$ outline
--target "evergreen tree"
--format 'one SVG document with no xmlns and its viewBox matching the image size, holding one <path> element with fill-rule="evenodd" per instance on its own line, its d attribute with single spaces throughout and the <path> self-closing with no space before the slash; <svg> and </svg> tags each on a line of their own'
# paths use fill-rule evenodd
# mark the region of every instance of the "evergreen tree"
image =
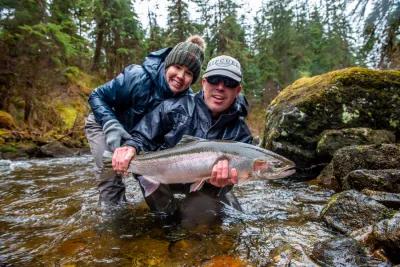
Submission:
<svg viewBox="0 0 400 267">
<path fill-rule="evenodd" d="M 109 79 L 119 73 L 123 67 L 133 62 L 137 62 L 143 55 L 142 45 L 144 34 L 132 5 L 129 0 L 96 0 L 94 7 L 94 16 L 96 27 L 93 33 L 95 37 L 95 52 L 93 60 L 92 70 L 99 70 L 100 62 L 103 63 L 106 70 L 106 74 Z M 101 55 L 105 55 L 103 61 L 101 59 Z"/>
<path fill-rule="evenodd" d="M 176 43 L 184 41 L 190 34 L 194 33 L 195 28 L 190 18 L 188 8 L 188 3 L 183 0 L 178 0 L 174 1 L 169 1 L 168 10 L 168 25 L 166 31 L 167 33 L 166 44 L 173 47 Z"/>
<path fill-rule="evenodd" d="M 363 43 L 359 52 L 361 58 L 365 60 L 372 66 L 382 68 L 400 68 L 400 0 L 357 0 L 353 13 L 358 21 L 364 20 L 364 24 L 362 33 Z M 368 14 L 366 13 L 368 5 L 372 7 L 372 11 Z"/>
<path fill-rule="evenodd" d="M 157 16 L 155 12 L 150 11 L 150 9 L 148 10 L 149 28 L 149 37 L 147 41 L 147 46 L 149 50 L 150 51 L 154 51 L 164 47 L 165 46 L 165 42 L 164 31 L 158 24 L 157 20 Z"/>
</svg>

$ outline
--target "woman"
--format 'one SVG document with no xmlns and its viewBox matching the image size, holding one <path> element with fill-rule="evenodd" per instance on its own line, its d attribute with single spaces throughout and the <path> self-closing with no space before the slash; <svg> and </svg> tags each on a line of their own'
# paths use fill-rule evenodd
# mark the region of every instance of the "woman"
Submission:
<svg viewBox="0 0 400 267">
<path fill-rule="evenodd" d="M 204 59 L 204 52 L 205 42 L 199 35 L 189 37 L 185 42 L 178 43 L 174 48 L 165 48 L 149 54 L 141 65 L 131 65 L 127 67 L 117 77 L 94 90 L 89 97 L 89 102 L 92 112 L 86 120 L 85 131 L 91 150 L 101 174 L 102 181 L 99 186 L 100 192 L 100 201 L 116 204 L 125 201 L 125 186 L 122 182 L 121 178 L 108 170 L 108 174 L 102 170 L 103 165 L 102 161 L 104 151 L 113 151 L 120 146 L 122 140 L 131 137 L 128 133 L 140 120 L 145 114 L 153 110 L 163 100 L 188 93 L 191 84 L 195 83 L 200 74 L 201 66 Z"/>
</svg>

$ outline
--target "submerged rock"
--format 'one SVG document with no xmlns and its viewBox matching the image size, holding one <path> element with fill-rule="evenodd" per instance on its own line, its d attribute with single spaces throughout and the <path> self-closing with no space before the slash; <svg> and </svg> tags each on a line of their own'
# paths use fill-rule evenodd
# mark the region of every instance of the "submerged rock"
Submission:
<svg viewBox="0 0 400 267">
<path fill-rule="evenodd" d="M 317 242 L 314 247 L 311 256 L 312 260 L 313 259 L 322 266 L 366 266 L 368 261 L 367 256 L 363 249 L 357 241 L 353 239 L 349 238 L 342 238 L 338 238 L 330 239 L 325 241 Z"/>
<path fill-rule="evenodd" d="M 309 78 L 300 79 L 284 89 L 274 100 L 267 109 L 265 133 L 262 143 L 265 147 L 294 160 L 301 169 L 327 161 L 317 155 L 317 145 L 324 131 L 329 130 L 364 127 L 392 131 L 398 139 L 400 135 L 400 79 L 400 71 L 381 71 L 362 68 L 348 68 Z"/>
<path fill-rule="evenodd" d="M 383 205 L 359 192 L 352 190 L 348 190 L 334 195 L 324 209 L 321 215 L 323 220 L 332 228 L 341 232 L 341 233 L 348 234 L 356 230 L 378 222 L 379 221 L 388 217 L 391 211 Z"/>
</svg>

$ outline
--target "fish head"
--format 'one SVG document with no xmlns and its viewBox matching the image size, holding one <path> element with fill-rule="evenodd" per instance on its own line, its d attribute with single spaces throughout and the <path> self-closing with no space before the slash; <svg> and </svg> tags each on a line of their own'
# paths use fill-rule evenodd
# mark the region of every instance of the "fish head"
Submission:
<svg viewBox="0 0 400 267">
<path fill-rule="evenodd" d="M 275 155 L 279 157 L 267 157 L 257 158 L 253 160 L 252 169 L 252 176 L 256 178 L 263 179 L 268 179 L 270 180 L 283 178 L 291 175 L 295 173 L 295 166 L 294 162 L 279 155 Z"/>
</svg>

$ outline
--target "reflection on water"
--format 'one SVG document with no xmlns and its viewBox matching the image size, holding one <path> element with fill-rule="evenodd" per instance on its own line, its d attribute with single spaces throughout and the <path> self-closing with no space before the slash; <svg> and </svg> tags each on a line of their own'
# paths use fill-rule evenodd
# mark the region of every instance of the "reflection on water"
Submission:
<svg viewBox="0 0 400 267">
<path fill-rule="evenodd" d="M 114 213 L 111 217 L 103 213 L 97 204 L 96 180 L 93 173 L 94 163 L 91 158 L 82 156 L 70 158 L 20 161 L 0 160 L 0 265 L 43 266 L 116 266 L 247 266 L 284 265 L 290 262 L 296 265 L 314 265 L 308 257 L 314 242 L 334 236 L 317 218 L 324 204 L 332 193 L 306 183 L 281 180 L 273 182 L 263 181 L 253 181 L 235 188 L 235 193 L 245 212 L 239 212 L 227 206 L 223 206 L 223 215 L 211 225 L 204 225 L 204 216 L 193 213 L 181 223 L 173 222 L 161 224 L 159 220 L 151 214 L 144 203 L 138 186 L 132 178 L 127 180 L 127 194 L 130 204 Z"/>
</svg>

